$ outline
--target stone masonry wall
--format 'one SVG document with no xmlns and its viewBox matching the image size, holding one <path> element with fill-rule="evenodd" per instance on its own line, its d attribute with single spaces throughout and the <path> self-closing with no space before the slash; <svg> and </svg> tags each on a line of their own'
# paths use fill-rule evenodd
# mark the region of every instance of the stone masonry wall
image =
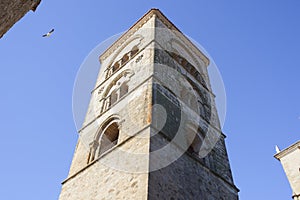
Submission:
<svg viewBox="0 0 300 200">
<path fill-rule="evenodd" d="M 219 132 L 220 140 L 216 144 L 214 148 L 205 159 L 206 160 L 205 164 L 214 171 L 222 176 L 228 181 L 232 182 L 232 177 L 225 145 L 224 142 L 224 136 Z M 155 76 L 165 85 L 175 93 L 176 97 L 181 100 L 185 101 L 186 96 L 179 95 L 183 92 L 179 92 L 184 90 L 188 91 L 189 85 L 184 85 L 184 81 L 175 80 L 179 77 L 173 77 L 169 75 L 171 73 L 165 73 L 162 69 L 163 66 L 157 65 L 155 68 L 155 72 L 157 72 Z M 167 53 L 161 53 L 164 51 L 155 49 L 155 58 L 154 62 L 163 64 L 171 68 L 170 70 L 179 68 L 178 66 Z M 215 126 L 219 126 L 217 118 L 214 116 L 218 115 L 214 109 L 211 115 L 205 116 L 210 123 Z M 199 88 L 200 92 L 204 95 L 208 95 L 210 94 L 203 89 Z M 171 127 L 179 122 L 174 120 L 175 121 L 169 122 L 170 126 Z M 186 113 L 188 118 L 192 120 L 195 117 L 191 115 L 189 116 L 190 113 Z M 206 97 L 209 99 L 213 99 L 213 96 Z M 171 109 L 172 111 L 174 113 L 176 109 Z M 170 104 L 172 103 L 168 102 L 164 105 Z M 172 117 L 169 112 L 168 117 Z M 186 106 L 191 106 L 186 104 L 182 104 Z M 180 110 L 184 109 L 183 107 L 178 109 Z M 180 116 L 176 118 L 180 119 Z M 153 119 L 155 124 L 155 119 Z M 209 102 L 213 102 L 212 100 Z M 214 107 L 213 105 L 210 106 Z"/>
<path fill-rule="evenodd" d="M 238 200 L 237 190 L 234 186 L 222 180 L 218 176 L 214 174 L 207 168 L 202 165 L 197 161 L 187 154 L 185 153 L 178 159 L 170 165 L 166 167 L 156 171 L 149 173 L 148 200 L 161 200 L 165 199 L 176 200 L 223 200 Z M 164 141 L 161 135 L 157 134 L 156 137 L 151 137 L 151 144 L 150 149 L 165 145 Z M 155 162 L 150 155 L 150 163 Z"/>
<path fill-rule="evenodd" d="M 90 200 L 113 199 L 147 199 L 149 158 L 149 141 L 151 117 L 152 85 L 151 75 L 153 74 L 153 44 L 150 31 L 146 34 L 140 29 L 136 34 L 132 35 L 124 44 L 115 49 L 114 53 L 107 58 L 102 60 L 102 66 L 95 88 L 92 92 L 90 103 L 83 127 L 79 132 L 80 136 L 78 142 L 67 180 L 63 183 L 60 200 L 77 200 L 86 199 Z M 92 163 L 87 163 L 89 152 L 89 145 L 94 139 L 104 121 L 112 116 L 116 116 L 120 119 L 119 126 L 119 136 L 117 145 L 102 155 Z M 129 72 L 125 77 L 130 79 L 128 83 L 128 93 L 121 98 L 106 110 L 101 109 L 101 102 L 112 85 L 116 85 L 119 76 L 125 72 Z M 132 49 L 133 46 L 138 46 L 139 52 L 110 76 L 106 77 L 107 70 L 115 61 L 119 60 Z M 144 26 L 151 27 L 154 22 L 150 20 Z"/>
<path fill-rule="evenodd" d="M 0 38 L 19 20 L 30 10 L 34 11 L 41 1 L 42 0 L 1 0 L 0 3 Z"/>
<path fill-rule="evenodd" d="M 212 118 L 213 131 L 221 134 L 214 102 L 214 96 L 211 92 L 207 71 L 204 61 L 200 59 L 195 55 L 188 53 L 184 47 L 180 46 L 175 35 L 171 34 L 157 34 L 153 28 L 160 21 L 153 17 L 146 17 L 138 27 L 134 27 L 130 30 L 137 30 L 131 36 L 129 31 L 123 35 L 117 44 L 109 48 L 107 53 L 100 57 L 102 65 L 95 88 L 92 92 L 89 108 L 82 128 L 79 132 L 80 136 L 75 152 L 68 178 L 63 183 L 60 200 L 83 200 L 130 199 L 134 200 L 153 199 L 165 199 L 238 200 L 238 190 L 233 183 L 223 135 L 216 144 L 214 149 L 204 159 L 187 151 L 182 151 L 182 147 L 188 149 L 193 140 L 190 136 L 194 129 L 189 127 L 199 127 L 206 130 L 210 125 L 208 119 Z M 119 133 L 117 144 L 91 163 L 87 162 L 89 154 L 89 146 L 99 133 L 99 127 L 112 116 L 116 116 L 120 119 L 118 123 Z M 155 50 L 159 48 L 164 50 L 170 47 L 170 51 L 175 49 L 177 54 L 187 58 L 188 62 L 197 67 L 203 77 L 198 77 L 200 93 L 192 95 L 194 91 L 190 83 L 197 80 L 189 75 L 183 76 L 174 76 L 169 70 L 182 70 L 177 62 L 170 56 Z M 128 92 L 105 110 L 103 110 L 103 99 L 109 97 L 109 91 L 118 85 L 120 77 L 129 72 L 124 78 L 129 79 L 128 86 Z M 140 49 L 138 53 L 111 74 L 106 72 L 136 46 Z M 202 97 L 207 110 L 202 113 L 206 118 L 199 117 L 200 113 L 191 112 L 191 108 L 196 108 Z M 167 117 L 165 123 L 162 117 L 163 113 L 159 111 L 155 114 L 155 104 L 159 104 L 167 110 Z M 177 137 L 177 131 L 180 127 L 181 122 L 192 125 L 182 129 L 182 137 Z M 170 159 L 170 165 L 164 165 L 164 161 Z M 208 86 L 200 86 L 206 82 Z M 189 76 L 190 82 L 186 81 Z M 174 142 L 169 142 L 174 138 Z"/>
<path fill-rule="evenodd" d="M 124 200 L 128 199 L 135 200 L 147 200 L 148 180 L 148 173 L 134 173 L 117 169 L 121 165 L 128 165 L 124 167 L 126 168 L 136 169 L 139 163 L 144 164 L 148 166 L 149 136 L 150 132 L 150 128 L 143 131 L 143 140 L 134 137 L 106 154 L 99 160 L 63 184 L 61 193 L 59 199 L 62 200 Z M 122 153 L 122 149 L 128 151 L 134 152 L 137 154 L 142 154 L 139 160 L 132 160 L 132 157 L 126 156 Z"/>
</svg>

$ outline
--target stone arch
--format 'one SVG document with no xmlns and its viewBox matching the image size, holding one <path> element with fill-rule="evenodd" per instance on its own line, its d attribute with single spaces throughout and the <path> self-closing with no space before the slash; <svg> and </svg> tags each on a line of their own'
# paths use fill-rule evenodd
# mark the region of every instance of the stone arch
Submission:
<svg viewBox="0 0 300 200">
<path fill-rule="evenodd" d="M 119 99 L 126 95 L 129 91 L 129 87 L 128 83 L 130 80 L 131 76 L 135 75 L 133 74 L 135 73 L 131 70 L 127 69 L 117 75 L 106 88 L 102 95 L 102 97 L 100 101 L 101 110 L 100 111 L 101 113 L 107 110 L 110 106 L 119 101 Z"/>
<path fill-rule="evenodd" d="M 188 151 L 191 153 L 196 154 L 198 155 L 200 151 L 203 141 L 205 137 L 205 134 L 203 134 L 197 123 L 198 122 L 191 122 L 191 121 L 187 123 L 187 134 L 188 141 L 190 145 Z"/>
<path fill-rule="evenodd" d="M 169 41 L 170 47 L 171 45 L 171 50 L 177 53 L 178 53 L 178 51 L 174 46 L 174 44 L 176 44 L 186 52 L 191 58 L 196 65 L 199 70 L 200 67 L 200 73 L 203 74 L 203 72 L 201 68 L 201 65 L 197 59 L 193 54 L 187 47 L 184 43 L 179 40 L 174 38 L 173 38 Z"/>
<path fill-rule="evenodd" d="M 199 99 L 201 103 L 205 104 L 210 105 L 210 101 L 211 103 L 210 99 L 207 98 L 205 94 L 202 94 L 207 91 L 203 90 L 200 90 L 199 88 L 192 80 L 188 79 L 187 80 L 190 84 L 191 85 L 193 90 L 196 91 L 196 92 L 200 98 L 201 99 Z"/>
<path fill-rule="evenodd" d="M 169 41 L 169 44 L 171 49 L 171 53 L 169 50 L 169 53 L 173 58 L 174 59 L 196 80 L 200 83 L 207 89 L 208 89 L 207 83 L 207 77 L 203 71 L 203 69 L 201 66 L 201 65 L 198 60 L 189 49 L 185 46 L 184 46 L 182 42 L 174 38 Z M 184 57 L 180 55 L 177 48 L 175 48 L 173 44 L 177 44 L 180 48 L 182 48 L 191 59 L 194 63 L 195 64 L 192 64 Z M 196 64 L 196 67 L 193 65 Z"/>
<path fill-rule="evenodd" d="M 119 48 L 118 50 L 112 58 L 109 63 L 107 68 L 105 70 L 105 78 L 107 79 L 113 75 L 113 74 L 121 68 L 135 56 L 139 51 L 139 46 L 144 37 L 140 35 L 135 35 Z M 123 53 L 122 57 L 119 57 L 126 47 L 130 46 L 131 45 L 132 46 L 131 50 L 125 53 Z M 118 61 L 117 59 L 118 57 Z"/>
<path fill-rule="evenodd" d="M 123 65 L 129 60 L 129 56 L 127 52 L 126 55 L 125 53 L 121 59 L 121 65 Z"/>
<path fill-rule="evenodd" d="M 118 94 L 116 90 L 113 90 L 110 95 L 110 105 L 111 105 L 117 102 L 118 98 Z"/>
<path fill-rule="evenodd" d="M 195 136 L 193 141 L 191 145 L 190 146 L 190 151 L 191 151 L 196 154 L 199 154 L 201 147 L 203 139 L 203 137 L 202 139 L 198 133 L 195 135 Z"/>
<path fill-rule="evenodd" d="M 118 122 L 119 124 L 120 120 L 120 117 L 117 115 L 112 115 L 108 117 L 100 126 L 97 131 L 96 135 L 94 136 L 94 140 L 99 140 L 100 136 L 101 136 L 101 134 L 106 127 L 113 122 Z"/>
<path fill-rule="evenodd" d="M 112 58 L 108 65 L 109 66 L 111 66 L 116 59 L 119 55 L 128 45 L 136 40 L 140 40 L 137 42 L 139 43 L 133 46 L 139 46 L 144 38 L 142 35 L 138 34 L 139 35 L 134 35 L 131 39 L 127 40 L 122 46 L 115 54 Z"/>
<path fill-rule="evenodd" d="M 132 57 L 136 54 L 138 53 L 139 49 L 137 45 L 133 46 L 133 47 L 130 52 L 130 56 Z"/>
<path fill-rule="evenodd" d="M 130 81 L 125 81 L 121 84 L 120 89 L 120 98 L 121 98 L 126 94 L 128 93 L 129 89 L 128 82 Z"/>
<path fill-rule="evenodd" d="M 120 119 L 117 115 L 112 115 L 114 116 L 111 116 L 101 124 L 94 137 L 93 142 L 90 143 L 90 151 L 88 157 L 88 163 L 92 162 L 104 153 L 104 152 L 117 145 L 120 131 L 119 129 Z"/>
<path fill-rule="evenodd" d="M 118 123 L 116 121 L 112 121 L 107 127 L 106 126 L 104 131 L 103 129 L 103 132 L 100 137 L 99 144 L 99 148 L 97 152 L 97 156 L 101 156 L 103 153 L 107 151 L 113 147 L 117 145 L 119 137 L 119 132 L 120 132 Z"/>
<path fill-rule="evenodd" d="M 194 82 L 189 79 L 187 79 L 188 81 L 191 85 L 194 91 L 196 91 L 197 94 L 199 98 L 198 101 L 198 107 L 200 116 L 208 122 L 210 123 L 212 115 L 212 104 L 211 106 L 212 100 L 210 94 L 206 90 L 202 89 L 199 88 Z"/>
<path fill-rule="evenodd" d="M 128 69 L 129 70 L 125 70 L 116 76 L 107 87 L 104 92 L 103 94 L 103 98 L 109 95 L 109 94 L 112 90 L 113 87 L 116 86 L 116 85 L 118 81 L 119 80 L 123 77 L 125 77 L 129 79 L 134 75 L 134 72 L 133 71 Z"/>
</svg>

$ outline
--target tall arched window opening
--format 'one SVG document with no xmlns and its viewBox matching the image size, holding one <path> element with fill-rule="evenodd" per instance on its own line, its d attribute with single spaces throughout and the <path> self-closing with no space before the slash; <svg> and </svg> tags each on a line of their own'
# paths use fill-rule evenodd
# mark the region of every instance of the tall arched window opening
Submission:
<svg viewBox="0 0 300 200">
<path fill-rule="evenodd" d="M 103 155 L 102 154 L 116 145 L 117 145 L 118 140 L 119 136 L 119 131 L 118 124 L 115 122 L 113 123 L 107 127 L 101 137 L 100 145 L 99 156 Z"/>
<path fill-rule="evenodd" d="M 102 91 L 102 97 L 100 100 L 100 106 L 101 104 L 100 112 L 102 113 L 104 112 L 119 101 L 122 97 L 123 98 L 129 93 L 130 89 L 130 80 L 134 73 L 130 70 L 125 70 L 119 74 L 118 75 L 115 79 L 111 81 L 111 82 L 104 91 L 103 93 Z"/>
<path fill-rule="evenodd" d="M 113 91 L 110 96 L 110 101 L 109 106 L 113 105 L 116 101 L 117 103 L 118 97 L 117 91 Z"/>
<path fill-rule="evenodd" d="M 90 143 L 90 150 L 87 163 L 91 163 L 92 162 L 99 157 L 105 152 L 117 145 L 119 136 L 119 129 L 118 124 L 116 120 L 118 120 L 117 118 L 113 118 L 105 122 L 100 131 L 96 136 L 93 141 L 93 142 Z M 103 127 L 103 131 L 101 131 L 102 129 Z"/>
<path fill-rule="evenodd" d="M 123 82 L 121 86 L 120 87 L 120 98 L 124 96 L 124 95 L 128 93 L 129 88 L 127 82 Z"/>
</svg>

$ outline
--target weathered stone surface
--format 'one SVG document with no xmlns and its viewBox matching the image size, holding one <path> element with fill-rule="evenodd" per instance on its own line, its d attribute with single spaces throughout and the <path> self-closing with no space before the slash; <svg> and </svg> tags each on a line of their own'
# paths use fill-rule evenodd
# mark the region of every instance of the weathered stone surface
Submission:
<svg viewBox="0 0 300 200">
<path fill-rule="evenodd" d="M 116 149 L 103 156 L 99 161 L 94 163 L 68 180 L 63 185 L 59 200 L 105 200 L 112 199 L 110 200 L 125 199 L 147 199 L 148 173 L 133 173 L 117 170 L 118 165 L 127 165 L 128 168 L 143 167 L 145 166 L 137 166 L 138 163 L 144 163 L 148 168 L 148 156 L 146 154 L 138 160 L 132 160 L 131 157 L 124 157 L 120 151 L 124 149 L 138 153 L 144 153 L 148 152 L 149 144 L 147 137 L 143 137 L 143 141 L 133 137 L 131 140 L 118 147 L 119 151 Z M 150 133 L 149 127 L 144 133 Z M 108 162 L 111 166 L 107 166 Z M 122 163 L 118 163 L 119 160 Z"/>
<path fill-rule="evenodd" d="M 200 115 L 207 121 L 210 122 L 212 118 L 211 107 L 212 107 L 212 103 L 213 96 L 209 94 L 209 90 L 206 88 L 206 84 L 203 78 L 200 74 L 201 73 L 197 73 L 197 78 L 192 75 L 188 72 L 169 55 L 172 54 L 164 50 L 155 48 L 154 59 L 154 63 L 158 63 L 164 66 L 156 66 L 155 71 L 157 71 L 158 77 L 161 81 L 165 80 L 164 73 L 162 73 L 161 69 L 156 69 L 162 67 L 167 66 L 167 70 L 168 72 L 170 67 L 172 70 L 177 71 L 174 73 L 175 77 L 173 78 L 174 84 L 178 81 L 176 80 L 180 75 L 180 77 L 184 77 L 188 82 L 190 84 L 186 87 L 189 87 L 195 91 L 199 95 L 199 99 L 198 100 L 202 103 L 198 105 L 194 105 L 198 107 L 199 106 Z M 186 93 L 182 93 L 177 95 L 180 99 L 181 99 L 186 103 L 187 103 L 186 98 Z M 173 88 L 179 87 L 176 85 L 169 86 Z M 214 125 L 218 127 L 218 123 L 214 122 L 216 123 Z M 180 82 L 178 82 L 178 84 L 183 84 Z M 193 107 L 192 105 L 188 105 L 188 106 Z M 185 90 L 180 90 L 183 91 L 187 91 Z"/>
<path fill-rule="evenodd" d="M 277 153 L 275 156 L 281 163 L 288 179 L 293 192 L 293 199 L 296 200 L 300 199 L 300 141 L 299 141 L 294 144 L 283 150 Z"/>
<path fill-rule="evenodd" d="M 35 10 L 41 1 L 42 0 L 1 0 L 0 3 L 0 38 L 19 20 L 30 10 L 35 11 Z"/>
<path fill-rule="evenodd" d="M 68 177 L 63 183 L 60 200 L 119 199 L 197 199 L 210 200 L 215 199 L 234 200 L 238 199 L 238 189 L 234 186 L 224 140 L 220 127 L 206 67 L 209 61 L 202 53 L 193 46 L 188 39 L 179 32 L 175 33 L 169 30 L 177 30 L 159 11 L 154 9 L 147 14 L 132 27 L 115 43 L 105 52 L 100 57 L 102 66 L 91 97 L 90 103 L 83 126 L 79 132 L 80 135 Z M 105 144 L 101 137 L 114 138 L 108 133 L 118 135 L 117 140 L 111 141 L 112 146 L 104 152 L 99 150 Z M 118 127 L 110 128 L 111 122 L 117 123 Z M 161 33 L 156 27 L 165 28 Z"/>
<path fill-rule="evenodd" d="M 230 182 L 225 181 L 221 175 L 213 172 L 208 166 L 203 165 L 189 154 L 185 153 L 177 160 L 170 165 L 157 171 L 154 171 L 149 174 L 148 191 L 148 199 L 158 200 L 159 199 L 178 199 L 182 200 L 187 199 L 197 199 L 206 200 L 210 199 L 217 200 L 234 200 L 238 199 L 236 187 Z M 168 144 L 164 141 L 161 135 L 156 135 L 156 137 L 151 137 L 150 149 L 156 149 L 156 146 L 163 146 Z M 150 165 L 155 161 L 150 154 Z"/>
</svg>

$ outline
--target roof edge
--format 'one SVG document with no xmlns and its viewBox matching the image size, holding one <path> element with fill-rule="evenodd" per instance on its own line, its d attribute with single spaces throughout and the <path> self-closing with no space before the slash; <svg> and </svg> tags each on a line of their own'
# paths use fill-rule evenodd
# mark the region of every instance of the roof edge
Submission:
<svg viewBox="0 0 300 200">
<path fill-rule="evenodd" d="M 300 149 L 300 140 L 296 142 L 290 146 L 286 148 L 278 153 L 274 155 L 275 158 L 279 160 L 283 157 L 294 151 L 298 149 Z"/>
<path fill-rule="evenodd" d="M 171 30 L 173 30 L 179 33 L 184 38 L 185 42 L 189 43 L 195 50 L 194 53 L 195 53 L 202 59 L 206 66 L 208 66 L 210 62 L 209 58 L 186 36 L 157 8 L 152 8 L 137 21 L 123 34 L 110 46 L 99 56 L 99 60 L 102 64 L 102 61 L 108 57 L 120 44 L 122 40 L 126 40 L 128 38 L 133 34 L 144 24 L 155 15 L 156 16 Z"/>
<path fill-rule="evenodd" d="M 142 24 L 142 20 L 145 19 L 146 19 L 145 23 L 152 17 L 154 13 L 159 12 L 161 12 L 158 9 L 154 8 L 152 8 L 137 21 L 123 34 L 111 45 L 102 53 L 99 57 L 100 62 L 104 59 L 108 57 L 111 52 L 109 51 L 113 51 L 121 40 L 123 39 L 127 39 L 127 37 L 130 37 L 133 33 L 139 29 L 138 27 L 135 31 L 134 29 L 137 25 Z"/>
<path fill-rule="evenodd" d="M 41 2 L 41 0 L 31 0 L 35 2 L 35 5 L 34 3 L 31 9 L 34 13 Z"/>
</svg>

